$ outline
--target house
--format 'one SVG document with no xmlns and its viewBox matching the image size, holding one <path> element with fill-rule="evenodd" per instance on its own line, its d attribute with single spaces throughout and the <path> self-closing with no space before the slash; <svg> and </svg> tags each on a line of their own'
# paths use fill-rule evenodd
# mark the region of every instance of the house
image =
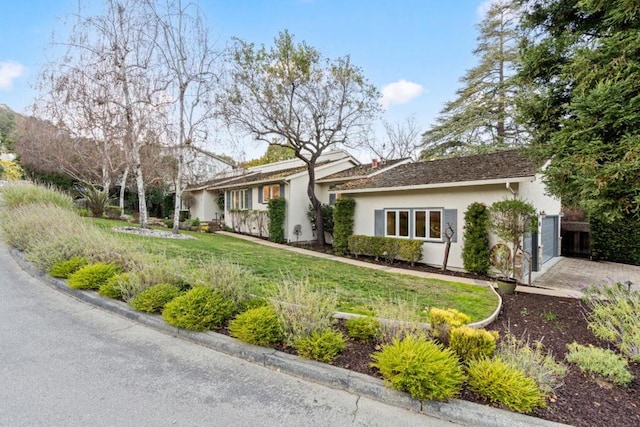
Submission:
<svg viewBox="0 0 640 427">
<path fill-rule="evenodd" d="M 539 214 L 538 232 L 527 238 L 524 249 L 532 253 L 532 270 L 537 271 L 547 262 L 559 255 L 560 223 L 561 204 L 559 200 L 547 195 L 536 166 L 516 151 L 504 151 L 496 153 L 402 164 L 367 177 L 348 181 L 329 190 L 338 197 L 349 197 L 355 199 L 354 235 L 384 236 L 406 239 L 418 239 L 423 241 L 423 263 L 436 266 L 442 266 L 445 246 L 445 231 L 449 229 L 453 232 L 448 263 L 450 269 L 463 270 L 462 252 L 463 240 L 464 213 L 472 202 L 482 202 L 488 206 L 497 201 L 513 197 L 518 197 L 534 205 Z"/>
</svg>

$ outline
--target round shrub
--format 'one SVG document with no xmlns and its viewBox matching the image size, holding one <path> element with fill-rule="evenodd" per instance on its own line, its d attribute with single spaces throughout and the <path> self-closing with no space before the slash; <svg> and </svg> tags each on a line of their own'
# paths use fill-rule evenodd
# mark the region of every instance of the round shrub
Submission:
<svg viewBox="0 0 640 427">
<path fill-rule="evenodd" d="M 436 400 L 445 400 L 454 396 L 459 393 L 465 378 L 463 370 L 454 352 L 433 341 L 412 335 L 408 335 L 402 340 L 397 339 L 391 344 L 384 346 L 381 351 L 374 353 L 372 366 L 378 369 L 387 383 L 394 389 L 406 391 L 413 397 L 417 399 Z"/>
<path fill-rule="evenodd" d="M 53 277 L 65 279 L 77 271 L 81 268 L 89 264 L 89 261 L 84 257 L 74 256 L 70 258 L 56 263 L 49 269 L 48 274 Z"/>
<path fill-rule="evenodd" d="M 119 268 L 114 265 L 98 262 L 100 263 L 91 264 L 81 268 L 68 277 L 68 284 L 71 288 L 78 289 L 89 289 L 96 290 L 119 272 Z"/>
<path fill-rule="evenodd" d="M 121 273 L 115 275 L 111 277 L 103 284 L 98 288 L 98 293 L 102 296 L 109 298 L 116 299 L 123 299 L 122 286 L 122 282 L 128 281 L 129 277 L 128 273 Z"/>
<path fill-rule="evenodd" d="M 495 331 L 490 332 L 484 329 L 474 329 L 467 326 L 462 326 L 451 330 L 449 338 L 449 347 L 459 356 L 461 360 L 466 361 L 483 357 L 488 357 L 492 356 L 496 348 L 496 341 L 500 335 Z"/>
<path fill-rule="evenodd" d="M 271 306 L 264 306 L 251 309 L 240 314 L 233 320 L 229 324 L 229 329 L 231 336 L 235 337 L 245 342 L 257 345 L 266 346 L 282 341 L 284 338 L 281 326 L 275 311 Z"/>
<path fill-rule="evenodd" d="M 323 331 L 314 331 L 309 336 L 297 338 L 294 345 L 300 356 L 307 359 L 311 359 L 327 363 L 331 363 L 345 347 L 345 343 L 343 335 L 339 332 L 331 329 L 327 329 Z"/>
<path fill-rule="evenodd" d="M 371 342 L 376 340 L 381 336 L 382 330 L 380 322 L 372 317 L 368 316 L 366 317 L 357 317 L 349 319 L 345 322 L 345 324 L 349 337 L 362 342 Z"/>
<path fill-rule="evenodd" d="M 171 325 L 181 328 L 197 331 L 216 329 L 220 327 L 228 320 L 232 317 L 236 310 L 236 306 L 234 302 L 225 298 L 220 292 L 211 288 L 203 287 L 196 287 L 166 304 L 162 314 L 164 320 Z"/>
<path fill-rule="evenodd" d="M 129 303 L 135 310 L 153 313 L 158 313 L 162 311 L 166 304 L 183 293 L 178 286 L 170 284 L 157 284 L 159 285 L 152 286 L 142 291 L 129 301 Z"/>
<path fill-rule="evenodd" d="M 528 414 L 537 408 L 546 405 L 544 395 L 534 380 L 526 376 L 522 371 L 507 364 L 499 358 L 489 359 L 485 358 L 471 361 L 467 369 L 469 389 L 492 402 L 502 404 L 514 411 Z"/>
</svg>

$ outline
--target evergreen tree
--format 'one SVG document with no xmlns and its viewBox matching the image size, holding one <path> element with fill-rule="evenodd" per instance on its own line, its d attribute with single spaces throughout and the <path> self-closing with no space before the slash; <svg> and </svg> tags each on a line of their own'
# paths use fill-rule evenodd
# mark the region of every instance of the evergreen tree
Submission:
<svg viewBox="0 0 640 427">
<path fill-rule="evenodd" d="M 526 119 L 532 131 L 532 152 L 538 159 L 552 159 L 544 174 L 550 192 L 561 197 L 565 205 L 580 207 L 592 217 L 609 222 L 626 219 L 640 219 L 640 95 L 640 4 L 623 0 L 600 1 L 596 0 L 529 0 L 523 22 L 528 30 L 528 39 L 523 48 L 521 78 L 528 86 L 524 93 L 530 94 L 520 104 L 522 117 Z"/>
<path fill-rule="evenodd" d="M 489 215 L 489 210 L 487 206 L 478 202 L 470 204 L 464 215 L 465 224 L 464 228 L 463 263 L 465 269 L 470 272 L 480 274 L 487 274 L 490 269 Z"/>
<path fill-rule="evenodd" d="M 468 71 L 461 79 L 462 87 L 456 91 L 457 97 L 454 101 L 447 103 L 437 119 L 437 123 L 423 134 L 422 158 L 429 158 L 494 151 L 522 144 L 525 136 L 522 128 L 515 119 L 515 99 L 517 91 L 517 85 L 514 77 L 518 59 L 519 32 L 517 28 L 518 16 L 517 8 L 512 2 L 500 1 L 492 4 L 485 18 L 479 25 L 478 45 L 473 53 L 481 58 L 479 64 Z"/>
</svg>

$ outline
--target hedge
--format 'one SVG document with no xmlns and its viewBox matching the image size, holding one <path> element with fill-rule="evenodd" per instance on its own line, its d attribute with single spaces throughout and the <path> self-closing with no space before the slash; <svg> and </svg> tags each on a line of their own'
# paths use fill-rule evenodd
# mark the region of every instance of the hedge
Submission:
<svg viewBox="0 0 640 427">
<path fill-rule="evenodd" d="M 349 249 L 349 239 L 353 234 L 355 204 L 355 200 L 350 198 L 337 199 L 333 213 L 334 233 L 333 247 L 336 254 L 341 255 L 346 254 Z"/>
<path fill-rule="evenodd" d="M 377 260 L 382 257 L 386 260 L 400 259 L 405 260 L 413 264 L 422 258 L 422 252 L 423 242 L 420 240 L 409 240 L 375 236 L 353 235 L 348 238 L 348 243 L 349 251 L 357 257 L 360 255 L 372 256 Z"/>
</svg>

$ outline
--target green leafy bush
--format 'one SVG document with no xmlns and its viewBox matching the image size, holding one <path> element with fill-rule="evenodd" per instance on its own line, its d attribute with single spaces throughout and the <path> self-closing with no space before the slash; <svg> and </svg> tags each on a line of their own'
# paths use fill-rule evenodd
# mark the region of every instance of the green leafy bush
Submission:
<svg viewBox="0 0 640 427">
<path fill-rule="evenodd" d="M 334 231 L 333 249 L 337 255 L 345 255 L 349 249 L 349 237 L 353 235 L 355 203 L 355 200 L 351 198 L 342 198 L 335 201 L 334 209 L 333 213 Z"/>
<path fill-rule="evenodd" d="M 331 363 L 346 346 L 343 335 L 339 332 L 331 329 L 327 329 L 323 331 L 313 331 L 309 336 L 296 338 L 294 345 L 300 356 L 307 359 L 311 359 L 327 363 Z"/>
<path fill-rule="evenodd" d="M 123 293 L 123 289 L 130 280 L 128 273 L 121 273 L 115 275 L 110 278 L 103 284 L 99 287 L 98 292 L 100 295 L 109 298 L 122 300 L 124 297 Z"/>
<path fill-rule="evenodd" d="M 368 316 L 366 317 L 356 317 L 348 319 L 345 324 L 349 337 L 350 337 L 362 342 L 370 342 L 375 341 L 381 337 L 382 328 L 380 321 L 373 317 Z"/>
<path fill-rule="evenodd" d="M 576 364 L 582 371 L 596 375 L 617 385 L 623 386 L 627 386 L 634 378 L 628 369 L 628 363 L 626 359 L 610 350 L 591 346 L 584 346 L 574 342 L 567 345 L 569 352 L 566 356 L 566 360 L 570 363 Z"/>
<path fill-rule="evenodd" d="M 640 291 L 631 291 L 625 286 L 619 283 L 600 286 L 591 286 L 584 294 L 583 299 L 591 309 L 588 315 L 588 325 L 596 337 L 615 344 L 619 348 L 620 352 L 632 360 L 640 362 L 640 318 L 638 314 L 640 310 Z"/>
<path fill-rule="evenodd" d="M 462 367 L 453 351 L 425 338 L 410 335 L 401 340 L 396 340 L 391 344 L 384 346 L 381 351 L 374 353 L 372 366 L 378 369 L 387 383 L 394 389 L 407 391 L 413 397 L 417 399 L 438 400 L 446 400 L 458 394 L 461 388 L 465 378 Z"/>
<path fill-rule="evenodd" d="M 464 228 L 464 241 L 462 253 L 464 267 L 467 271 L 478 274 L 487 274 L 490 270 L 490 261 L 489 254 L 490 250 L 489 231 L 489 224 L 490 220 L 488 207 L 482 203 L 474 202 L 468 206 L 464 216 L 465 225 Z"/>
<path fill-rule="evenodd" d="M 285 279 L 277 284 L 269 298 L 270 305 L 274 308 L 282 325 L 286 342 L 293 346 L 298 338 L 310 336 L 315 331 L 323 331 L 331 328 L 336 305 L 336 295 L 313 289 L 308 280 Z"/>
<path fill-rule="evenodd" d="M 234 302 L 225 298 L 220 292 L 211 288 L 203 287 L 196 287 L 167 303 L 162 313 L 163 319 L 169 324 L 177 327 L 191 330 L 200 331 L 215 329 L 220 327 L 233 316 L 237 308 Z"/>
<path fill-rule="evenodd" d="M 484 329 L 474 329 L 467 326 L 461 326 L 451 330 L 449 337 L 449 347 L 465 362 L 475 359 L 482 358 L 487 358 L 493 355 L 496 348 L 496 341 L 500 335 L 495 331 L 490 332 Z"/>
<path fill-rule="evenodd" d="M 262 346 L 268 346 L 282 341 L 284 337 L 281 326 L 276 313 L 272 307 L 268 306 L 261 306 L 263 307 L 254 308 L 237 315 L 229 324 L 229 329 L 231 336 L 235 337 L 245 342 Z"/>
<path fill-rule="evenodd" d="M 89 264 L 88 258 L 82 257 L 74 256 L 68 259 L 58 262 L 51 267 L 48 272 L 49 275 L 56 278 L 61 278 L 65 279 L 69 277 L 70 274 L 74 273 L 81 268 Z"/>
<path fill-rule="evenodd" d="M 546 402 L 543 394 L 533 379 L 526 376 L 522 371 L 511 366 L 498 358 L 490 359 L 485 359 L 470 360 L 467 370 L 469 389 L 480 396 L 492 402 L 502 404 L 514 411 L 524 413 L 529 413 L 541 406 L 545 406 Z"/>
<path fill-rule="evenodd" d="M 553 394 L 554 390 L 563 384 L 562 380 L 567 373 L 567 369 L 565 365 L 556 361 L 551 353 L 546 351 L 541 342 L 536 341 L 531 344 L 526 340 L 517 338 L 508 332 L 498 343 L 495 355 L 509 365 L 522 371 L 527 377 L 531 378 L 535 381 L 542 393 L 546 396 Z"/>
<path fill-rule="evenodd" d="M 285 211 L 286 202 L 284 198 L 273 198 L 268 201 L 268 211 L 269 223 L 268 228 L 269 236 L 269 240 L 276 243 L 285 243 L 284 231 Z"/>
<path fill-rule="evenodd" d="M 382 258 L 388 261 L 396 259 L 401 259 L 406 260 L 412 263 L 419 261 L 422 257 L 422 252 L 423 242 L 419 240 L 411 240 L 374 236 L 352 235 L 348 237 L 348 247 L 350 252 L 356 256 L 363 255 L 372 256 L 377 260 Z"/>
<path fill-rule="evenodd" d="M 456 328 L 470 323 L 471 319 L 469 316 L 455 309 L 440 309 L 435 307 L 430 309 L 428 317 L 434 336 L 446 343 L 449 337 L 449 333 L 452 328 Z"/>
<path fill-rule="evenodd" d="M 153 313 L 158 313 L 162 311 L 167 303 L 182 294 L 181 289 L 175 285 L 169 284 L 157 284 L 159 285 L 152 286 L 142 291 L 129 301 L 129 303 L 135 310 Z"/>
<path fill-rule="evenodd" d="M 97 290 L 102 285 L 106 283 L 108 279 L 120 272 L 120 269 L 115 265 L 98 262 L 98 263 L 90 264 L 79 269 L 68 277 L 68 284 L 71 288 L 78 289 L 88 289 Z"/>
<path fill-rule="evenodd" d="M 638 251 L 638 241 L 640 241 L 640 221 L 631 214 L 625 213 L 621 218 L 613 220 L 600 218 L 593 216 L 589 217 L 591 250 L 594 259 L 634 265 L 640 265 L 640 251 Z"/>
</svg>

